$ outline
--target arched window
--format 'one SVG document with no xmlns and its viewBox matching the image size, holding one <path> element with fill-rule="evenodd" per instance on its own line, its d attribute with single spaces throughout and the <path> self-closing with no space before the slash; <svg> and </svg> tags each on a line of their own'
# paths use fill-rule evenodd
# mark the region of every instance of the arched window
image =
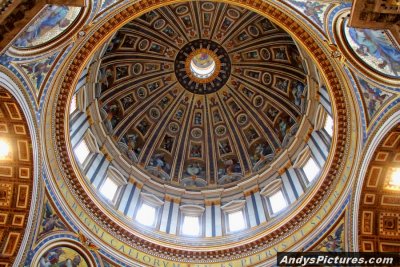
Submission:
<svg viewBox="0 0 400 267">
<path fill-rule="evenodd" d="M 71 100 L 70 108 L 69 113 L 72 114 L 77 110 L 77 96 L 78 95 L 74 94 Z"/>
<path fill-rule="evenodd" d="M 86 86 L 82 85 L 75 92 L 71 99 L 71 102 L 69 107 L 69 111 L 71 122 L 72 123 L 74 123 L 75 119 L 80 116 L 75 116 L 79 113 L 85 112 L 86 107 L 87 105 L 86 98 L 87 90 L 85 90 Z"/>
<path fill-rule="evenodd" d="M 160 208 L 164 203 L 164 202 L 159 199 L 155 196 L 147 193 L 141 192 L 141 202 L 138 209 L 136 213 L 135 220 L 141 224 L 145 226 L 151 227 L 155 227 Z"/>
<path fill-rule="evenodd" d="M 100 188 L 100 192 L 104 197 L 110 201 L 112 201 L 114 198 L 118 189 L 118 185 L 112 178 L 108 177 L 107 176 L 104 182 Z"/>
<path fill-rule="evenodd" d="M 136 215 L 136 221 L 146 226 L 153 226 L 155 221 L 156 209 L 156 208 L 152 206 L 145 203 L 142 203 Z"/>
<path fill-rule="evenodd" d="M 287 207 L 288 205 L 288 204 L 281 189 L 269 196 L 269 201 L 271 206 L 272 212 L 272 214 L 275 214 L 281 211 Z"/>
<path fill-rule="evenodd" d="M 320 168 L 312 157 L 310 157 L 307 161 L 302 168 L 303 172 L 304 172 L 305 176 L 309 183 L 313 181 L 316 177 L 320 171 Z"/>
<path fill-rule="evenodd" d="M 200 218 L 199 216 L 189 215 L 184 215 L 182 226 L 182 231 L 181 231 L 183 235 L 195 236 L 199 236 L 201 232 L 200 229 Z"/>
<path fill-rule="evenodd" d="M 223 206 L 221 208 L 224 213 L 226 234 L 237 232 L 245 229 L 248 227 L 248 223 L 246 219 L 244 208 L 245 208 L 245 200 L 234 200 Z"/>
<path fill-rule="evenodd" d="M 287 206 L 288 208 L 289 203 L 285 194 L 282 181 L 281 179 L 277 179 L 268 184 L 267 184 L 261 192 L 261 193 L 265 198 L 267 205 L 269 215 L 272 217 L 278 214 L 283 211 Z"/>
<path fill-rule="evenodd" d="M 327 133 L 332 137 L 333 135 L 333 125 L 334 123 L 332 117 L 329 115 L 327 115 L 325 121 L 324 128 Z"/>
<path fill-rule="evenodd" d="M 243 210 L 238 210 L 240 211 L 233 212 L 228 214 L 229 230 L 229 232 L 236 232 L 242 230 L 246 228 L 246 223 L 244 217 Z"/>
<path fill-rule="evenodd" d="M 310 185 L 313 180 L 318 176 L 321 170 L 321 168 L 313 156 L 311 150 L 308 146 L 306 146 L 299 155 L 293 165 L 293 167 L 298 169 L 299 170 L 299 174 L 303 177 L 303 181 L 306 185 L 306 186 Z"/>
<path fill-rule="evenodd" d="M 74 152 L 76 157 L 82 166 L 83 166 L 86 160 L 90 154 L 90 151 L 88 146 L 85 140 L 86 139 L 82 139 L 74 149 Z"/>
<path fill-rule="evenodd" d="M 73 149 L 76 158 L 80 164 L 83 169 L 86 167 L 94 154 L 99 152 L 99 151 L 96 139 L 90 130 L 89 128 L 85 133 L 82 138 L 78 143 Z"/>
<path fill-rule="evenodd" d="M 99 191 L 101 195 L 114 205 L 115 205 L 119 197 L 121 190 L 126 183 L 127 183 L 123 177 L 123 176 L 118 170 L 111 166 L 108 169 L 106 176 L 102 183 L 100 184 Z"/>
<path fill-rule="evenodd" d="M 203 234 L 201 220 L 205 209 L 203 207 L 194 205 L 184 205 L 180 207 L 181 215 L 181 219 L 180 232 L 182 235 L 191 236 L 200 236 Z"/>
</svg>

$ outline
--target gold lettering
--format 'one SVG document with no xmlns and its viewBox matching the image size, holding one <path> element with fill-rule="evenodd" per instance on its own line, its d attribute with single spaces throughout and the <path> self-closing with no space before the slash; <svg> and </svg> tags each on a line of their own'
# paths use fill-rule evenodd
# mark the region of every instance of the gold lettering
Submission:
<svg viewBox="0 0 400 267">
<path fill-rule="evenodd" d="M 154 258 L 153 266 L 160 266 L 159 261 L 158 259 Z"/>
<path fill-rule="evenodd" d="M 151 262 L 151 258 L 149 256 L 145 255 L 144 255 L 142 259 L 144 262 L 150 263 Z M 149 260 L 146 260 L 147 259 Z"/>
</svg>

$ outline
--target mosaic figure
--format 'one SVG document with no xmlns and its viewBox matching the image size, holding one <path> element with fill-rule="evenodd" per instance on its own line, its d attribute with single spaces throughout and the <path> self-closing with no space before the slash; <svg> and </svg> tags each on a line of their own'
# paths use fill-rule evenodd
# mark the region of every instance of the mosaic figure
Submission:
<svg viewBox="0 0 400 267">
<path fill-rule="evenodd" d="M 145 67 L 145 71 L 148 72 L 156 71 L 158 69 L 158 65 L 154 64 L 146 64 Z"/>
<path fill-rule="evenodd" d="M 167 97 L 165 97 L 159 102 L 159 106 L 163 109 L 165 109 L 168 105 L 170 101 L 171 100 Z"/>
<path fill-rule="evenodd" d="M 133 48 L 136 42 L 137 38 L 132 36 L 126 35 L 124 41 L 121 46 L 124 47 L 129 48 Z"/>
<path fill-rule="evenodd" d="M 56 213 L 55 213 L 48 200 L 46 198 L 45 204 L 45 208 L 43 212 L 42 218 L 43 220 L 40 228 L 41 230 L 39 234 L 40 235 L 46 234 L 53 231 L 58 230 L 67 230 L 66 226 L 64 224 Z"/>
<path fill-rule="evenodd" d="M 121 120 L 120 115 L 120 109 L 118 105 L 114 103 L 112 103 L 104 106 L 103 108 L 107 114 L 107 116 L 104 120 L 104 124 L 106 128 L 109 133 L 112 133 L 115 127 L 120 121 Z"/>
<path fill-rule="evenodd" d="M 175 118 L 180 121 L 182 119 L 183 115 L 183 110 L 182 109 L 178 109 L 175 115 Z"/>
<path fill-rule="evenodd" d="M 173 137 L 167 136 L 166 135 L 163 141 L 162 148 L 168 151 L 169 152 L 171 152 L 173 147 L 174 140 Z"/>
<path fill-rule="evenodd" d="M 303 83 L 296 81 L 292 83 L 292 93 L 294 98 L 294 102 L 296 106 L 300 106 L 301 104 L 301 99 L 303 92 L 305 88 L 305 85 Z"/>
<path fill-rule="evenodd" d="M 400 50 L 395 47 L 387 36 L 386 33 L 381 31 L 368 29 L 364 29 L 348 28 L 348 36 L 349 42 L 352 48 L 363 61 L 380 72 L 397 77 L 400 76 Z"/>
<path fill-rule="evenodd" d="M 216 109 L 213 113 L 213 117 L 214 123 L 221 122 L 222 120 L 222 119 L 218 111 Z"/>
<path fill-rule="evenodd" d="M 181 18 L 183 22 L 187 28 L 191 28 L 193 26 L 192 23 L 190 16 L 186 16 L 182 18 Z"/>
<path fill-rule="evenodd" d="M 363 96 L 366 103 L 366 105 L 368 112 L 369 118 L 372 118 L 380 108 L 387 99 L 389 99 L 390 95 L 386 93 L 375 87 L 373 87 L 364 80 L 360 80 L 361 87 L 363 92 Z"/>
<path fill-rule="evenodd" d="M 278 110 L 272 106 L 270 106 L 267 111 L 266 114 L 268 118 L 272 121 L 274 121 L 279 112 L 279 110 Z"/>
<path fill-rule="evenodd" d="M 122 105 L 124 109 L 125 110 L 129 108 L 134 102 L 134 98 L 130 95 L 123 97 L 121 100 Z"/>
<path fill-rule="evenodd" d="M 157 44 L 155 44 L 153 43 L 150 48 L 149 50 L 156 53 L 160 53 L 161 51 L 161 46 Z"/>
<path fill-rule="evenodd" d="M 323 14 L 326 9 L 328 5 L 320 3 L 316 1 L 304 1 L 290 0 L 290 4 L 291 3 L 300 9 L 305 15 L 309 17 L 319 25 L 322 26 Z"/>
<path fill-rule="evenodd" d="M 247 140 L 250 144 L 252 142 L 259 137 L 258 133 L 256 131 L 253 127 L 250 127 L 246 130 L 245 135 Z"/>
<path fill-rule="evenodd" d="M 79 14 L 80 8 L 64 6 L 49 5 L 42 11 L 37 19 L 33 20 L 33 22 L 19 37 L 14 44 L 15 46 L 23 48 L 35 46 L 45 43 L 53 39 L 61 34 L 69 27 Z"/>
<path fill-rule="evenodd" d="M 247 33 L 246 32 L 242 32 L 237 38 L 240 42 L 242 42 L 248 39 L 249 37 Z"/>
<path fill-rule="evenodd" d="M 260 23 L 261 26 L 263 31 L 265 32 L 270 30 L 273 29 L 274 29 L 274 27 L 271 22 L 267 19 L 263 18 L 261 22 Z"/>
<path fill-rule="evenodd" d="M 152 11 L 149 12 L 144 14 L 139 18 L 149 23 L 151 23 L 157 16 L 156 12 Z"/>
<path fill-rule="evenodd" d="M 119 33 L 115 35 L 114 35 L 110 42 L 109 43 L 106 49 L 106 53 L 107 52 L 115 51 L 118 47 L 121 42 L 124 35 Z"/>
<path fill-rule="evenodd" d="M 146 120 L 141 120 L 143 121 L 140 121 L 138 125 L 136 127 L 143 136 L 146 135 L 146 134 L 148 130 L 150 125 L 149 124 Z"/>
<path fill-rule="evenodd" d="M 154 82 L 147 85 L 147 86 L 150 91 L 151 92 L 155 90 L 160 87 L 160 83 L 158 82 Z"/>
<path fill-rule="evenodd" d="M 114 80 L 113 75 L 114 77 L 113 70 L 111 67 L 106 67 L 108 68 L 104 68 L 100 69 L 98 81 L 101 87 L 101 91 L 103 92 L 110 88 L 113 83 Z"/>
<path fill-rule="evenodd" d="M 116 67 L 116 79 L 120 79 L 124 77 L 128 76 L 128 67 L 126 66 L 120 66 Z"/>
<path fill-rule="evenodd" d="M 344 250 L 344 222 L 337 227 L 337 228 L 333 230 L 334 232 L 327 236 L 325 240 L 316 247 L 313 251 L 332 252 L 343 252 Z"/>
<path fill-rule="evenodd" d="M 230 106 L 234 114 L 235 113 L 236 113 L 240 111 L 240 107 L 234 102 L 233 101 L 229 103 Z"/>
<path fill-rule="evenodd" d="M 201 158 L 202 156 L 202 150 L 201 145 L 195 144 L 194 143 L 191 147 L 190 152 L 190 157 L 195 158 Z"/>
<path fill-rule="evenodd" d="M 278 49 L 273 49 L 274 51 L 274 56 L 276 60 L 288 60 L 287 54 L 286 53 L 286 49 L 284 48 L 276 48 Z"/>
<path fill-rule="evenodd" d="M 197 125 L 201 125 L 202 123 L 202 118 L 201 113 L 197 112 L 195 114 L 194 120 L 194 124 Z"/>
<path fill-rule="evenodd" d="M 142 148 L 138 147 L 138 135 L 133 133 L 129 133 L 131 134 L 127 134 L 120 140 L 127 145 L 126 156 L 127 154 L 128 158 L 132 160 L 132 161 L 136 161 L 141 151 L 141 149 Z"/>
<path fill-rule="evenodd" d="M 255 164 L 261 160 L 263 160 L 266 155 L 272 154 L 273 151 L 272 150 L 268 143 L 261 143 L 257 145 L 254 151 L 253 155 L 251 155 L 251 159 L 253 164 Z"/>
<path fill-rule="evenodd" d="M 50 57 L 36 62 L 31 63 L 23 64 L 21 66 L 26 72 L 28 76 L 33 83 L 34 87 L 39 91 L 44 80 L 49 72 L 56 57 L 56 55 L 54 55 Z"/>
<path fill-rule="evenodd" d="M 142 65 L 138 63 L 137 63 L 133 66 L 132 71 L 134 75 L 139 75 L 142 71 Z"/>
<path fill-rule="evenodd" d="M 211 18 L 211 14 L 209 13 L 203 13 L 203 20 L 205 25 L 210 25 Z"/>
<path fill-rule="evenodd" d="M 162 33 L 164 33 L 168 36 L 175 36 L 176 33 L 175 32 L 170 26 L 165 27 L 162 31 L 164 32 Z"/>
<path fill-rule="evenodd" d="M 243 93 L 249 98 L 251 98 L 252 97 L 254 93 L 246 87 L 245 86 L 242 90 Z"/>
<path fill-rule="evenodd" d="M 260 74 L 259 72 L 249 71 L 248 74 L 248 76 L 252 78 L 257 79 L 259 78 Z"/>
<path fill-rule="evenodd" d="M 195 163 L 193 164 L 189 164 L 187 168 L 186 169 L 187 174 L 189 174 L 191 176 L 200 176 L 201 172 L 202 174 L 203 169 L 199 163 Z"/>
<path fill-rule="evenodd" d="M 288 89 L 289 83 L 289 81 L 287 79 L 277 78 L 275 83 L 275 87 L 280 90 L 286 93 Z"/>
<path fill-rule="evenodd" d="M 233 173 L 241 173 L 241 167 L 239 162 L 235 159 L 229 159 L 223 161 L 223 168 L 220 168 L 218 171 L 218 176 L 221 177 L 225 175 L 229 175 Z"/>
<path fill-rule="evenodd" d="M 278 121 L 278 129 L 277 127 L 278 132 L 282 138 L 286 135 L 287 130 L 288 126 L 286 121 L 284 119 L 280 118 Z"/>
<path fill-rule="evenodd" d="M 224 31 L 225 31 L 232 25 L 232 21 L 230 19 L 226 18 L 225 18 L 221 26 L 221 30 Z"/>
<path fill-rule="evenodd" d="M 52 249 L 51 249 L 43 254 L 39 261 L 39 267 L 87 267 L 88 265 L 84 259 L 79 253 L 72 249 L 67 247 L 57 247 Z"/>
<path fill-rule="evenodd" d="M 224 140 L 219 142 L 218 141 L 219 151 L 221 155 L 227 154 L 231 152 L 232 152 L 229 142 L 227 140 Z"/>
<path fill-rule="evenodd" d="M 162 153 L 158 153 L 160 154 L 155 154 L 151 159 L 149 164 L 150 166 L 155 167 L 162 170 L 167 173 L 169 173 L 171 169 L 171 168 L 170 164 L 166 162 L 165 157 L 166 156 Z"/>
<path fill-rule="evenodd" d="M 254 36 L 258 36 L 259 32 L 257 28 L 253 26 L 250 26 L 248 29 L 250 33 Z"/>
</svg>

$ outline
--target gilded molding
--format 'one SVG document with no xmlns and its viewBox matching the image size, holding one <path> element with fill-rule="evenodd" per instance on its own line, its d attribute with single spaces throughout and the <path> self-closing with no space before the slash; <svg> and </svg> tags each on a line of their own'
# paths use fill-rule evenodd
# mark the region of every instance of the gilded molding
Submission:
<svg viewBox="0 0 400 267">
<path fill-rule="evenodd" d="M 131 244 L 141 250 L 160 257 L 170 259 L 195 261 L 222 260 L 229 258 L 249 255 L 250 248 L 262 248 L 285 238 L 289 232 L 294 230 L 314 212 L 315 208 L 320 206 L 324 197 L 331 189 L 336 177 L 342 170 L 347 153 L 345 146 L 346 142 L 349 138 L 349 118 L 344 95 L 345 90 L 342 86 L 333 66 L 331 60 L 310 34 L 289 16 L 267 2 L 259 0 L 243 2 L 235 0 L 228 3 L 240 5 L 256 11 L 270 18 L 290 31 L 308 50 L 322 70 L 332 94 L 336 115 L 341 123 L 337 125 L 336 139 L 337 143 L 336 149 L 332 149 L 332 160 L 326 175 L 320 183 L 313 196 L 309 198 L 309 202 L 303 205 L 289 220 L 282 222 L 281 226 L 270 232 L 266 232 L 257 236 L 255 240 L 244 243 L 239 243 L 232 247 L 223 247 L 206 250 L 190 251 L 186 249 L 173 248 L 143 239 L 120 225 L 98 208 L 91 198 L 87 196 L 72 165 L 71 160 L 68 156 L 68 133 L 64 126 L 67 122 L 66 110 L 67 100 L 70 96 L 85 64 L 98 47 L 102 43 L 117 29 L 126 22 L 156 7 L 172 3 L 174 1 L 143 1 L 135 3 L 120 12 L 99 28 L 83 44 L 72 60 L 61 83 L 55 104 L 59 108 L 55 110 L 54 126 L 53 130 L 57 132 L 56 150 L 61 159 L 60 166 L 72 191 L 75 196 L 92 216 L 99 219 L 103 225 L 107 225 L 109 232 L 121 237 L 124 242 Z M 179 203 L 179 199 L 167 195 L 165 200 Z"/>
</svg>

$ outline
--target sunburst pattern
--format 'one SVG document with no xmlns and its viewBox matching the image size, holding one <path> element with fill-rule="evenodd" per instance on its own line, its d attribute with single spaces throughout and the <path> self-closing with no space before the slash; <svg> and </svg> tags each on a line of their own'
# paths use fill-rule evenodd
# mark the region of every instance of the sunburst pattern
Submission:
<svg viewBox="0 0 400 267">
<path fill-rule="evenodd" d="M 296 133 L 305 109 L 307 89 L 306 72 L 299 52 L 293 40 L 289 35 L 267 19 L 248 10 L 221 3 L 191 2 L 163 7 L 145 14 L 122 27 L 110 42 L 103 58 L 98 77 L 101 88 L 99 100 L 100 112 L 106 132 L 113 137 L 121 151 L 135 166 L 146 169 L 153 178 L 187 187 L 222 186 L 253 175 L 266 168 L 283 149 L 287 148 Z M 219 57 L 223 68 L 225 60 L 229 59 L 230 69 L 219 90 L 212 90 L 206 94 L 185 88 L 177 75 L 176 58 L 189 53 L 180 51 L 198 40 L 207 40 L 216 46 L 212 51 L 224 50 L 229 58 Z M 223 81 L 216 78 L 209 85 Z"/>
</svg>

